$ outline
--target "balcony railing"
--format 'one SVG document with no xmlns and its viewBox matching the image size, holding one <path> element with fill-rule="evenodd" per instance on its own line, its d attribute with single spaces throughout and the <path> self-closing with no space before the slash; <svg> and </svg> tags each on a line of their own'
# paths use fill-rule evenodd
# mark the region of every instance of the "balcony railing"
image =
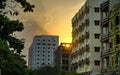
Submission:
<svg viewBox="0 0 120 75">
<path fill-rule="evenodd" d="M 103 56 L 101 57 L 108 56 L 110 52 L 110 51 L 109 47 L 108 49 L 104 49 L 101 54 Z"/>
<path fill-rule="evenodd" d="M 109 20 L 107 16 L 101 20 L 102 22 L 102 27 L 107 27 L 109 24 Z"/>
<path fill-rule="evenodd" d="M 108 0 L 107 1 L 101 4 L 101 11 L 108 11 L 108 7 L 109 3 Z"/>
<path fill-rule="evenodd" d="M 107 34 L 103 34 L 101 38 L 101 40 L 102 42 L 110 40 L 109 39 L 109 33 L 105 33 Z"/>
</svg>

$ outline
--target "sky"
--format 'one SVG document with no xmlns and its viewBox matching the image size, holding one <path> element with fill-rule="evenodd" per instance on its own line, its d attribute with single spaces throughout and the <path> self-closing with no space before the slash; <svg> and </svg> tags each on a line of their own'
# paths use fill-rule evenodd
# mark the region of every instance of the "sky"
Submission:
<svg viewBox="0 0 120 75">
<path fill-rule="evenodd" d="M 59 43 L 63 42 L 66 43 L 71 43 L 72 37 L 71 32 L 72 34 L 72 28 L 71 21 L 73 17 L 78 11 L 84 3 L 86 1 L 84 0 L 28 0 L 29 3 L 30 1 L 30 3 L 35 5 L 34 12 L 32 13 L 20 13 L 19 17 L 18 17 L 24 24 L 25 29 L 21 32 L 17 34 L 17 36 L 25 39 L 25 46 L 24 51 L 23 53 L 27 56 L 28 56 L 28 50 L 30 46 L 32 43 L 33 37 L 36 35 L 58 35 L 59 37 Z M 29 57 L 25 58 L 27 59 Z"/>
</svg>

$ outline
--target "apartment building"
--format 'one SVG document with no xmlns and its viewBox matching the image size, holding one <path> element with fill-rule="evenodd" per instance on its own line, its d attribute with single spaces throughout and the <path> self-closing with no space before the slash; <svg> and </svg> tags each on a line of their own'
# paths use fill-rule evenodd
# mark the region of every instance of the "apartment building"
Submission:
<svg viewBox="0 0 120 75">
<path fill-rule="evenodd" d="M 29 67 L 33 69 L 37 69 L 44 66 L 54 66 L 54 51 L 57 49 L 59 41 L 58 43 L 59 36 L 58 38 L 58 36 L 48 35 L 43 35 L 39 36 L 35 36 L 33 39 L 33 42 L 29 50 Z"/>
<path fill-rule="evenodd" d="M 109 65 L 110 69 L 109 70 L 111 74 L 112 72 L 112 75 L 116 75 L 120 74 L 120 0 L 109 0 L 109 12 L 110 12 L 109 16 L 110 14 L 109 18 L 110 22 L 109 20 L 110 25 L 109 23 L 110 29 L 109 27 L 110 33 L 109 37 L 110 47 L 110 64 Z"/>
<path fill-rule="evenodd" d="M 72 70 L 71 69 L 71 56 L 72 44 L 70 43 L 61 43 L 59 47 L 58 45 L 58 47 L 55 51 L 54 53 L 55 57 L 55 65 L 58 69 L 68 71 Z"/>
<path fill-rule="evenodd" d="M 81 74 L 82 75 L 95 75 L 100 74 L 101 70 L 100 65 L 101 57 L 101 53 L 100 49 L 101 45 L 100 38 L 101 31 L 100 18 L 101 20 L 100 15 L 100 4 L 103 2 L 100 0 L 86 0 L 85 4 L 82 7 L 76 14 L 73 18 L 72 21 L 72 43 L 73 45 L 71 54 L 72 60 L 71 65 L 72 63 L 72 70 L 76 71 L 76 72 Z"/>
<path fill-rule="evenodd" d="M 119 24 L 120 20 L 120 7 L 119 9 L 120 5 L 120 1 L 118 0 L 105 0 L 101 5 L 101 74 L 106 75 L 116 75 L 120 74 L 120 22 Z"/>
</svg>

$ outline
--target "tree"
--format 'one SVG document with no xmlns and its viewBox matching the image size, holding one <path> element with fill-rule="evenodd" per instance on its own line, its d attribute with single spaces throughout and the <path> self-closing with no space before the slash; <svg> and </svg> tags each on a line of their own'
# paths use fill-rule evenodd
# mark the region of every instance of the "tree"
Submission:
<svg viewBox="0 0 120 75">
<path fill-rule="evenodd" d="M 22 22 L 19 22 L 19 20 L 14 21 L 16 20 L 11 20 L 5 16 L 4 15 L 0 15 L 0 36 L 1 40 L 9 43 L 9 47 L 14 49 L 15 52 L 20 54 L 21 53 L 23 48 L 24 48 L 24 40 L 22 39 L 18 39 L 14 36 L 13 35 L 14 32 L 18 31 L 18 32 L 23 30 L 24 28 Z"/>
<path fill-rule="evenodd" d="M 14 32 L 21 32 L 24 28 L 23 23 L 18 20 L 11 20 L 6 16 L 9 12 L 9 14 L 14 16 L 15 15 L 19 15 L 18 10 L 16 10 L 16 7 L 20 7 L 25 12 L 33 12 L 34 5 L 32 5 L 28 2 L 25 0 L 0 0 L 0 68 L 2 71 L 2 75 L 25 75 L 26 73 L 27 66 L 26 65 L 26 61 L 24 60 L 24 56 L 21 54 L 22 50 L 24 47 L 24 40 L 22 39 L 18 39 L 18 38 L 14 36 Z"/>
<path fill-rule="evenodd" d="M 56 67 L 46 66 L 44 67 L 39 68 L 41 69 L 34 70 L 34 74 L 32 75 L 56 75 L 60 72 L 59 71 Z"/>
<path fill-rule="evenodd" d="M 6 14 L 10 13 L 10 15 L 18 15 L 19 14 L 17 9 L 16 11 L 16 7 L 21 7 L 19 8 L 23 9 L 24 12 L 33 12 L 33 8 L 36 6 L 30 4 L 30 3 L 25 0 L 0 0 L 0 10 L 1 8 L 0 13 L 2 14 Z M 3 10 L 6 9 L 7 8 L 7 10 Z M 8 2 L 9 2 L 9 3 L 8 4 Z"/>
<path fill-rule="evenodd" d="M 6 42 L 0 40 L 0 68 L 2 71 L 2 75 L 25 75 L 25 71 L 27 67 L 25 64 L 26 64 L 26 62 L 23 57 L 24 56 L 14 53 L 10 50 L 9 49 L 8 44 L 7 46 Z"/>
<path fill-rule="evenodd" d="M 23 23 L 21 22 L 18 21 L 20 20 L 11 20 L 5 16 L 6 14 L 10 13 L 12 15 L 18 15 L 18 12 L 15 8 L 20 5 L 22 6 L 21 9 L 23 9 L 24 12 L 33 12 L 34 5 L 32 5 L 28 2 L 25 0 L 1 0 L 0 3 L 0 10 L 1 8 L 0 13 L 0 38 L 5 41 L 9 43 L 9 47 L 14 49 L 15 52 L 20 54 L 21 53 L 23 48 L 24 48 L 24 40 L 22 39 L 18 39 L 14 36 L 13 35 L 14 32 L 18 32 L 23 30 L 24 28 Z M 8 9 L 5 9 L 6 8 Z"/>
</svg>

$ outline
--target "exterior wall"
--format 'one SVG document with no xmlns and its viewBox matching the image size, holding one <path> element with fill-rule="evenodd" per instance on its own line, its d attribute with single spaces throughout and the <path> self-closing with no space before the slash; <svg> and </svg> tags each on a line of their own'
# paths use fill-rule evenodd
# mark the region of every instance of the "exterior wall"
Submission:
<svg viewBox="0 0 120 75">
<path fill-rule="evenodd" d="M 99 34 L 98 37 L 100 37 L 101 30 L 100 29 L 100 11 L 99 7 L 100 9 L 101 0 L 97 1 L 99 0 L 87 0 L 86 2 L 80 10 L 76 14 L 73 18 L 72 21 L 72 41 L 73 45 L 72 54 L 72 64 L 73 70 L 76 70 L 77 72 L 78 73 L 90 75 L 96 75 L 100 73 L 100 56 L 101 52 L 99 51 L 100 52 L 95 52 L 95 47 L 99 47 L 99 49 L 101 45 L 100 40 L 100 38 L 96 39 L 95 36 L 95 34 Z M 99 25 L 95 25 L 95 20 L 99 21 Z M 99 61 L 98 62 L 99 65 L 95 65 L 95 61 Z M 98 12 L 95 12 L 95 8 L 98 8 Z"/>
<path fill-rule="evenodd" d="M 109 64 L 110 68 L 110 72 L 114 74 L 118 74 L 119 73 L 120 75 L 120 67 L 119 69 L 120 65 L 120 11 L 119 13 L 120 9 L 119 6 L 120 8 L 120 1 L 118 0 L 109 0 L 110 2 L 110 41 L 111 45 L 110 50 L 110 66 Z"/>
<path fill-rule="evenodd" d="M 40 67 L 49 65 L 50 66 L 54 66 L 54 50 L 57 49 L 58 45 L 58 36 L 54 36 L 50 35 L 52 36 L 48 35 L 43 35 L 39 36 L 35 36 L 33 40 L 33 42 L 30 49 L 32 50 L 31 53 L 32 51 L 31 55 L 31 59 L 32 63 L 31 68 L 35 69 L 40 68 Z"/>
<path fill-rule="evenodd" d="M 101 5 L 101 74 L 108 74 L 109 72 L 109 54 L 110 50 L 109 41 L 109 15 L 108 17 L 109 13 L 109 1 L 107 0 L 105 2 L 104 0 L 102 4 Z"/>
<path fill-rule="evenodd" d="M 72 47 L 71 43 L 61 43 L 59 47 L 58 47 L 56 51 L 55 49 L 55 65 L 58 69 L 68 71 L 72 70 L 71 69 L 71 64 L 70 66 L 71 58 L 70 56 Z"/>
</svg>

